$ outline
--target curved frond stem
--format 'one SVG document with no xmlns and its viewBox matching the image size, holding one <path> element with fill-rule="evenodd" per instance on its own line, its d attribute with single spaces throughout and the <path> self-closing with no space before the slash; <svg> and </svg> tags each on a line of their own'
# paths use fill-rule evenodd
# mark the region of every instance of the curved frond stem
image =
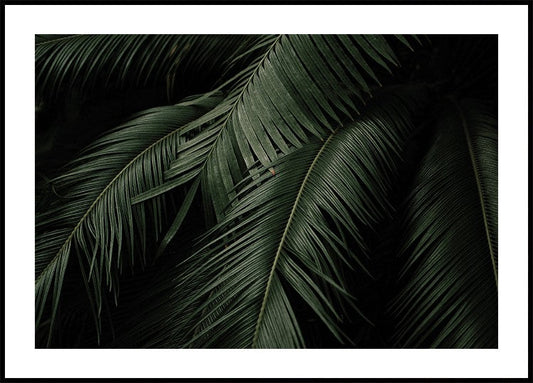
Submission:
<svg viewBox="0 0 533 383">
<path fill-rule="evenodd" d="M 494 273 L 496 287 L 498 287 L 498 274 L 496 265 L 495 260 L 494 253 L 491 242 L 488 222 L 485 204 L 483 196 L 483 191 L 481 185 L 479 173 L 475 158 L 474 150 L 473 150 L 471 138 L 465 117 L 459 105 L 456 100 L 452 98 L 452 101 L 457 110 L 460 117 L 465 137 L 468 147 L 472 168 L 475 176 L 477 188 L 478 193 L 483 217 L 483 221 L 486 235 Z"/>
<path fill-rule="evenodd" d="M 79 256 L 84 254 L 87 262 L 80 272 L 87 273 L 93 293 L 85 286 L 88 294 L 92 294 L 95 298 L 90 304 L 99 317 L 103 302 L 104 278 L 117 303 L 123 266 L 130 266 L 132 270 L 138 261 L 143 268 L 146 263 L 147 239 L 146 234 L 147 212 L 154 223 L 155 241 L 159 240 L 164 221 L 167 217 L 166 198 L 156 199 L 148 206 L 134 206 L 132 197 L 163 182 L 163 169 L 175 156 L 176 148 L 181 145 L 181 131 L 188 123 L 197 119 L 220 102 L 221 97 L 215 97 L 207 102 L 202 102 L 192 107 L 184 107 L 179 104 L 150 109 L 134 115 L 131 119 L 101 137 L 81 152 L 79 157 L 70 163 L 68 171 L 54 180 L 67 191 L 67 196 L 72 199 L 72 205 L 52 204 L 50 209 L 37 216 L 36 267 L 35 283 L 36 293 L 36 327 L 44 314 L 51 317 L 51 327 L 58 309 L 67 267 L 74 252 Z M 139 260 L 135 260 L 137 253 L 132 250 L 140 243 Z M 171 228 L 175 231 L 182 223 L 176 220 Z M 48 302 L 52 303 L 51 312 L 45 310 Z M 75 283 L 73 278 L 69 278 L 70 288 Z M 186 214 L 186 210 L 180 209 L 180 215 Z M 131 257 L 126 257 L 126 247 Z"/>
<path fill-rule="evenodd" d="M 269 294 L 272 281 L 279 257 L 283 248 L 288 231 L 290 227 L 301 196 L 315 165 L 326 147 L 338 130 L 338 129 L 331 133 L 318 152 L 310 166 L 307 172 L 298 192 L 281 239 L 276 253 L 266 286 L 264 296 L 258 317 L 253 339 L 252 344 L 252 348 L 255 348 L 260 328 Z"/>
<path fill-rule="evenodd" d="M 283 35 L 280 34 L 274 41 L 271 45 L 265 52 L 262 57 L 258 62 L 255 69 L 251 73 L 232 106 L 221 125 L 220 129 L 210 149 L 205 158 L 203 169 L 205 169 L 205 165 L 212 154 L 219 140 L 229 121 L 237 106 L 242 100 L 242 98 L 252 80 L 256 75 L 263 62 L 267 59 L 271 51 L 272 51 Z M 217 90 L 221 89 L 224 84 L 216 89 Z"/>
<path fill-rule="evenodd" d="M 150 145 L 136 156 L 124 167 L 120 171 L 107 185 L 102 191 L 96 198 L 79 221 L 65 241 L 61 248 L 58 251 L 55 257 L 51 261 L 39 275 L 36 279 L 37 284 L 47 270 L 54 265 L 57 261 L 63 250 L 72 239 L 77 230 L 79 229 L 87 217 L 99 201 L 106 193 L 109 189 L 129 167 L 130 167 L 140 158 L 151 149 L 156 146 L 163 141 L 167 139 L 175 134 L 180 132 L 184 127 L 180 127 L 159 139 Z"/>
</svg>

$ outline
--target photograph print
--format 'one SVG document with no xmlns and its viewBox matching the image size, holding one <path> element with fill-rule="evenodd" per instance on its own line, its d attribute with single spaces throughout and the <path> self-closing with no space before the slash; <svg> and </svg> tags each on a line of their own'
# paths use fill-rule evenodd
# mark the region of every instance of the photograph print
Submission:
<svg viewBox="0 0 533 383">
<path fill-rule="evenodd" d="M 498 348 L 498 35 L 258 35 L 35 35 L 35 348 L 316 348 L 320 349 L 355 348 Z"/>
</svg>

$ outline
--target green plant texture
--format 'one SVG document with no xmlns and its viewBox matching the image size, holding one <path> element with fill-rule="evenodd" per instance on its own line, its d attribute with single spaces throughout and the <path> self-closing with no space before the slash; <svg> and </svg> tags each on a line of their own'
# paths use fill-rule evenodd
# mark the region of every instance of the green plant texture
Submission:
<svg viewBox="0 0 533 383">
<path fill-rule="evenodd" d="M 35 343 L 42 348 L 498 348 L 498 223 L 497 36 L 335 35 L 37 35 L 35 40 L 36 112 Z"/>
</svg>

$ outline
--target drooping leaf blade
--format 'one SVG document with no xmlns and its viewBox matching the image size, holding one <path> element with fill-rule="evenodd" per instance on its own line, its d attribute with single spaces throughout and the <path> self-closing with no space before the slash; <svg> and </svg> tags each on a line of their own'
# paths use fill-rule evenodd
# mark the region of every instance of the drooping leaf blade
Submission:
<svg viewBox="0 0 533 383">
<path fill-rule="evenodd" d="M 481 105 L 467 101 L 450 101 L 442 106 L 442 113 L 436 121 L 437 130 L 432 143 L 418 171 L 412 194 L 408 199 L 404 217 L 405 227 L 401 257 L 403 264 L 401 272 L 401 288 L 390 306 L 390 312 L 396 323 L 393 338 L 397 347 L 436 347 L 475 348 L 496 347 L 498 315 L 497 292 L 497 137 L 496 119 Z"/>
</svg>

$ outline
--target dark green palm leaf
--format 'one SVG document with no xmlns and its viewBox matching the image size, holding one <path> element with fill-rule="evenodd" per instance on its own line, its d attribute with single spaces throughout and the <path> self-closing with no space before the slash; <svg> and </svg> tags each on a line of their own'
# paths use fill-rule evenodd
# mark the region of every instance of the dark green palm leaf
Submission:
<svg viewBox="0 0 533 383">
<path fill-rule="evenodd" d="M 403 287 L 392 304 L 391 311 L 396 321 L 396 330 L 394 337 L 397 346 L 408 347 L 445 347 L 464 348 L 497 346 L 497 174 L 497 133 L 496 120 L 479 104 L 464 101 L 458 102 L 453 101 L 446 104 L 442 109 L 442 115 L 437 122 L 436 136 L 418 172 L 413 191 L 406 208 L 404 242 L 402 253 L 403 264 Z"/>
<path fill-rule="evenodd" d="M 241 50 L 247 48 L 249 44 L 260 38 L 260 36 L 248 36 L 230 35 L 226 36 L 196 35 L 56 35 L 36 36 L 36 87 L 37 93 L 48 99 L 52 99 L 68 88 L 87 91 L 98 85 L 108 91 L 113 88 L 152 86 L 159 83 L 166 84 L 170 94 L 177 87 L 184 87 L 180 82 L 194 77 L 197 85 L 204 78 L 216 78 L 231 69 L 235 61 L 233 55 L 242 55 Z"/>
<path fill-rule="evenodd" d="M 151 220 L 156 238 L 162 230 L 165 209 L 164 198 L 153 199 L 148 205 L 131 205 L 131 198 L 162 183 L 164 171 L 175 157 L 180 141 L 179 129 L 211 108 L 220 100 L 215 97 L 200 100 L 197 105 L 183 106 L 179 105 L 156 108 L 140 113 L 129 122 L 102 137 L 85 150 L 70 166 L 70 170 L 54 181 L 61 196 L 61 203 L 37 217 L 36 270 L 36 325 L 38 326 L 46 305 L 51 301 L 51 328 L 57 311 L 66 268 L 73 252 L 82 258 L 81 263 L 86 266 L 82 276 L 95 288 L 96 310 L 101 311 L 101 292 L 105 285 L 117 292 L 118 276 L 123 267 L 145 262 L 147 220 Z M 140 247 L 141 258 L 135 259 L 135 247 Z M 130 257 L 124 257 L 122 252 L 125 247 Z M 151 218 L 146 216 L 151 210 Z"/>
</svg>

